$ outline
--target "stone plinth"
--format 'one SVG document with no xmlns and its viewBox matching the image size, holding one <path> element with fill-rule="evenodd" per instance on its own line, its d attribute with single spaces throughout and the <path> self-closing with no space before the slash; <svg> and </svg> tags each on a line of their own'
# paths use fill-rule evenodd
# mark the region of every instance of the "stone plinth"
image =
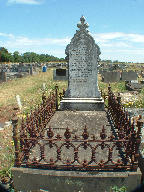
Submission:
<svg viewBox="0 0 144 192">
<path fill-rule="evenodd" d="M 125 191 L 130 192 L 137 188 L 138 185 L 140 185 L 141 177 L 141 173 L 139 168 L 137 172 L 102 172 L 96 171 L 92 172 L 70 171 L 66 171 L 44 170 L 40 169 L 20 168 L 12 168 L 13 179 L 14 183 L 15 189 L 19 191 L 28 192 L 32 191 L 33 192 L 44 191 L 46 190 L 50 192 L 74 192 L 78 191 L 87 192 L 100 192 L 111 191 L 110 189 L 115 186 L 119 187 L 120 188 L 124 186 L 125 186 L 127 190 Z M 135 190 L 138 191 L 140 190 Z"/>
<path fill-rule="evenodd" d="M 61 101 L 60 105 L 60 109 L 63 110 L 69 110 L 84 111 L 100 111 L 104 110 L 104 100 L 101 98 L 65 98 Z"/>
</svg>

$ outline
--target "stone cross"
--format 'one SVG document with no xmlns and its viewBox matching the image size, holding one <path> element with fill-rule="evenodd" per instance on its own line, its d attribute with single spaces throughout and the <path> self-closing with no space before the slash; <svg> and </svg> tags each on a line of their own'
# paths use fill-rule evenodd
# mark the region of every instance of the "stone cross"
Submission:
<svg viewBox="0 0 144 192">
<path fill-rule="evenodd" d="M 81 31 L 87 30 L 86 29 L 87 28 L 89 27 L 88 23 L 85 23 L 85 19 L 83 15 L 80 19 L 81 23 L 78 23 L 77 26 Z M 88 32 L 89 31 L 87 31 L 87 32 Z"/>
<path fill-rule="evenodd" d="M 97 67 L 99 62 L 100 49 L 98 45 L 97 45 L 87 29 L 88 25 L 85 21 L 85 19 L 83 15 L 80 19 L 80 23 L 76 26 L 80 29 L 76 31 L 76 32 L 69 45 L 67 45 L 65 52 L 67 56 L 68 60 L 68 88 L 66 92 L 65 97 L 62 101 L 61 104 L 61 109 L 65 109 L 65 108 L 73 110 L 96 110 L 99 108 L 97 103 L 99 102 L 99 107 L 101 102 L 102 104 L 103 102 L 100 93 L 98 89 L 97 73 L 98 73 Z M 103 105 L 102 108 L 104 108 Z"/>
</svg>

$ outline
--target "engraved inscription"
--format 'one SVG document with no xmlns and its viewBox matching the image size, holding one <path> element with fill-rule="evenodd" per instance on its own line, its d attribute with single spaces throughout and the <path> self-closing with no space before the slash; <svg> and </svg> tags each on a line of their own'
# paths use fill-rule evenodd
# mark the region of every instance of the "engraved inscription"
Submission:
<svg viewBox="0 0 144 192">
<path fill-rule="evenodd" d="M 84 22 L 84 18 L 82 16 L 81 21 L 81 22 L 78 26 L 79 30 L 77 30 L 69 45 L 68 44 L 65 51 L 67 56 L 69 60 L 69 73 L 68 90 L 67 92 L 69 97 L 74 98 L 88 98 L 99 97 L 100 95 L 98 90 L 97 75 L 97 68 L 100 52 L 98 45 L 96 45 L 94 40 L 92 36 L 89 33 L 87 29 L 89 25 Z"/>
<path fill-rule="evenodd" d="M 91 56 L 90 52 L 88 48 L 85 44 L 81 44 L 76 48 L 71 50 L 70 55 L 71 69 L 70 67 L 71 78 L 73 81 L 74 82 L 86 82 L 90 75 L 92 75 L 92 71 Z"/>
</svg>

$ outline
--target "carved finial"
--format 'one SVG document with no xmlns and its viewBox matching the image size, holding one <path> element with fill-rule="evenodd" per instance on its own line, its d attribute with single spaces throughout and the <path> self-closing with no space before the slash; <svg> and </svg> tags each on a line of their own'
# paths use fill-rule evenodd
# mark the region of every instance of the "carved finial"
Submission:
<svg viewBox="0 0 144 192">
<path fill-rule="evenodd" d="M 82 18 L 81 16 L 80 20 L 83 25 L 85 21 L 85 18 L 82 14 Z"/>
<path fill-rule="evenodd" d="M 81 23 L 78 23 L 77 26 L 80 30 L 87 30 L 85 29 L 89 27 L 88 23 L 85 23 L 85 17 L 83 15 L 80 19 Z"/>
</svg>

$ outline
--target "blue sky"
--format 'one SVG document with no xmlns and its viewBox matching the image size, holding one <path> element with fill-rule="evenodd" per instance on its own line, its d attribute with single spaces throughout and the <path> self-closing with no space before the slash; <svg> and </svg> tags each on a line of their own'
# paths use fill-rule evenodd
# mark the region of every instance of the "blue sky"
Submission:
<svg viewBox="0 0 144 192">
<path fill-rule="evenodd" d="M 0 0 L 0 47 L 5 46 L 9 52 L 19 51 L 21 53 L 28 51 L 32 51 L 38 53 L 46 53 L 61 57 L 65 57 L 65 48 L 77 30 L 77 24 L 81 16 L 84 15 L 89 25 L 89 30 L 96 42 L 100 47 L 101 52 L 100 59 L 107 59 L 123 61 L 144 62 L 144 0 Z"/>
</svg>

